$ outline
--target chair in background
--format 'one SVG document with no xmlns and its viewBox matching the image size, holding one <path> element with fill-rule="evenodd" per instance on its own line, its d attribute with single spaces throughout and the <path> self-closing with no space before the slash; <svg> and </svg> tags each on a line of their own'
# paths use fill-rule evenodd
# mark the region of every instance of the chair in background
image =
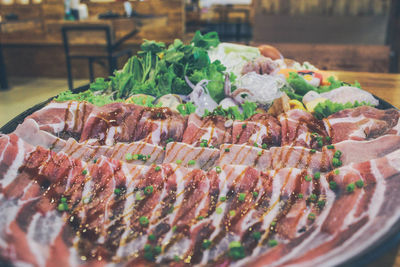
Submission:
<svg viewBox="0 0 400 267">
<path fill-rule="evenodd" d="M 134 50 L 130 49 L 120 49 L 120 45 L 128 39 L 138 33 L 138 29 L 135 29 L 117 41 L 114 41 L 114 35 L 112 29 L 109 25 L 67 25 L 62 27 L 62 35 L 65 53 L 68 79 L 68 85 L 70 90 L 73 90 L 73 80 L 71 66 L 71 59 L 88 59 L 90 81 L 93 82 L 94 76 L 93 63 L 106 61 L 108 64 L 108 69 L 109 75 L 112 75 L 115 69 L 117 69 L 117 62 L 118 58 L 125 55 L 132 56 Z M 100 45 L 98 44 L 105 45 L 105 49 L 100 49 L 104 51 L 92 50 L 71 51 L 73 46 L 82 45 L 92 45 L 90 44 Z M 76 34 L 71 37 L 72 34 Z"/>
</svg>

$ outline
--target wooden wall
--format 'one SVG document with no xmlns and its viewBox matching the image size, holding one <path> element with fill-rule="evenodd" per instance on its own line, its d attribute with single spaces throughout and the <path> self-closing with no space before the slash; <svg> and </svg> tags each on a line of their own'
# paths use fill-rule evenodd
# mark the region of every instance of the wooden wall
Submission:
<svg viewBox="0 0 400 267">
<path fill-rule="evenodd" d="M 383 15 L 388 13 L 390 8 L 390 0 L 253 0 L 253 4 L 257 7 L 256 12 L 273 15 L 285 15 L 289 14 L 294 15 L 350 15 L 354 16 L 377 15 Z"/>
</svg>

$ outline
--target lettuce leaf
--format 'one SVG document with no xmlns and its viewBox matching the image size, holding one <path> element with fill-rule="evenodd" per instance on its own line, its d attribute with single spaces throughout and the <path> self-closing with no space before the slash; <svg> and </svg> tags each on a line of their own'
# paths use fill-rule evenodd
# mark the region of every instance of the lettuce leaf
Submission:
<svg viewBox="0 0 400 267">
<path fill-rule="evenodd" d="M 366 106 L 364 105 L 372 106 L 370 103 L 362 102 L 355 101 L 354 104 L 350 102 L 348 102 L 345 104 L 338 103 L 330 101 L 331 100 L 327 100 L 325 101 L 317 104 L 317 105 L 314 109 L 314 116 L 318 119 L 322 119 L 327 117 L 339 111 L 346 109 L 353 108 L 361 106 Z"/>
</svg>

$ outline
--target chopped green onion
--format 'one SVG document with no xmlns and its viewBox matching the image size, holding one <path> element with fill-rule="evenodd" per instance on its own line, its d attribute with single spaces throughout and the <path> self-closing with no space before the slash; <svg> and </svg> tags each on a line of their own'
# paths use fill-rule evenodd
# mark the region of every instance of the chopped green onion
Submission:
<svg viewBox="0 0 400 267">
<path fill-rule="evenodd" d="M 65 203 L 60 203 L 58 206 L 58 210 L 61 211 L 67 211 L 68 209 L 68 205 Z"/>
<path fill-rule="evenodd" d="M 322 147 L 323 145 L 323 141 L 321 140 L 317 142 L 318 147 Z"/>
<path fill-rule="evenodd" d="M 230 149 L 229 148 L 225 148 L 225 152 L 230 152 Z"/>
<path fill-rule="evenodd" d="M 216 171 L 217 173 L 221 173 L 222 169 L 221 171 L 221 167 L 217 166 L 216 167 Z"/>
<path fill-rule="evenodd" d="M 144 192 L 145 195 L 149 195 L 152 194 L 154 189 L 152 185 L 145 187 Z"/>
<path fill-rule="evenodd" d="M 338 151 L 335 151 L 334 156 L 334 158 L 338 158 L 339 159 L 341 157 L 342 153 L 340 150 L 336 150 Z"/>
<path fill-rule="evenodd" d="M 331 190 L 335 190 L 337 187 L 337 183 L 333 181 L 330 181 L 329 183 L 329 187 Z"/>
<path fill-rule="evenodd" d="M 312 180 L 311 176 L 307 175 L 303 178 L 306 179 L 304 180 L 308 182 Z"/>
<path fill-rule="evenodd" d="M 189 160 L 188 163 L 188 165 L 195 165 L 196 163 L 196 161 L 194 160 Z"/>
<path fill-rule="evenodd" d="M 143 226 L 148 226 L 149 222 L 148 218 L 144 216 L 141 216 L 139 219 L 140 224 Z"/>
<path fill-rule="evenodd" d="M 268 241 L 268 246 L 273 247 L 274 247 L 279 244 L 278 243 L 276 240 L 272 239 Z"/>
<path fill-rule="evenodd" d="M 153 241 L 156 239 L 156 238 L 154 234 L 151 234 L 148 236 L 148 240 Z"/>
<path fill-rule="evenodd" d="M 241 259 L 245 257 L 245 251 L 243 247 L 239 241 L 232 241 L 231 243 L 230 241 L 229 247 L 228 256 L 233 259 L 236 260 Z"/>
<path fill-rule="evenodd" d="M 260 156 L 262 155 L 262 151 L 258 151 L 257 155 Z"/>
<path fill-rule="evenodd" d="M 331 137 L 327 136 L 326 135 L 325 139 L 328 143 L 329 142 L 331 141 Z"/>
<path fill-rule="evenodd" d="M 308 219 L 312 221 L 314 221 L 316 217 L 317 216 L 313 213 L 311 213 L 308 215 Z"/>
<path fill-rule="evenodd" d="M 226 196 L 221 196 L 220 199 L 221 202 L 225 202 L 226 200 Z"/>
<path fill-rule="evenodd" d="M 248 126 L 246 124 L 242 124 L 242 129 L 244 129 Z"/>
<path fill-rule="evenodd" d="M 211 246 L 212 242 L 210 240 L 206 239 L 204 239 L 202 244 L 202 248 L 206 250 L 207 249 Z"/>
<path fill-rule="evenodd" d="M 270 225 L 274 227 L 275 225 L 276 227 L 276 221 L 272 221 Z"/>
<path fill-rule="evenodd" d="M 317 198 L 316 194 L 311 194 L 309 197 L 309 201 L 313 202 L 317 200 Z"/>
<path fill-rule="evenodd" d="M 253 144 L 254 147 L 258 147 L 258 145 L 255 141 Z"/>
<path fill-rule="evenodd" d="M 340 173 L 339 169 L 337 169 L 333 172 L 337 175 L 341 174 Z"/>
<path fill-rule="evenodd" d="M 240 202 L 244 202 L 246 197 L 246 194 L 244 193 L 240 193 L 238 197 L 238 199 Z"/>
<path fill-rule="evenodd" d="M 221 207 L 217 207 L 219 208 L 216 208 L 216 213 L 218 214 L 222 214 L 223 211 Z"/>
<path fill-rule="evenodd" d="M 267 144 L 265 143 L 263 143 L 262 146 L 263 149 L 267 149 Z"/>
<path fill-rule="evenodd" d="M 321 175 L 321 173 L 320 172 L 316 172 L 315 174 L 314 172 L 314 178 L 315 180 L 319 180 Z"/>
<path fill-rule="evenodd" d="M 177 227 L 178 226 L 174 225 L 171 230 L 173 231 L 171 232 L 176 232 L 177 228 Z"/>
<path fill-rule="evenodd" d="M 322 209 L 325 205 L 325 200 L 319 200 L 317 203 L 318 207 Z"/>
<path fill-rule="evenodd" d="M 179 256 L 175 255 L 174 256 L 174 260 L 175 262 L 179 262 L 181 259 Z"/>
<path fill-rule="evenodd" d="M 181 164 L 182 162 L 182 160 L 178 159 L 177 161 L 176 159 L 176 164 Z"/>
<path fill-rule="evenodd" d="M 234 210 L 230 210 L 232 211 L 229 211 L 230 216 L 233 217 L 237 214 L 236 213 Z"/>
<path fill-rule="evenodd" d="M 335 148 L 334 145 L 328 145 L 327 148 L 330 149 L 334 149 Z"/>
<path fill-rule="evenodd" d="M 114 190 L 114 192 L 117 196 L 118 195 L 121 193 L 121 189 L 117 188 Z"/>
<path fill-rule="evenodd" d="M 86 174 L 88 173 L 86 169 L 82 171 L 83 176 L 84 175 L 88 175 Z"/>
<path fill-rule="evenodd" d="M 316 153 L 316 149 L 311 149 L 310 152 L 311 153 L 313 154 Z"/>
<path fill-rule="evenodd" d="M 200 143 L 200 147 L 207 147 L 207 144 L 205 143 Z"/>
<path fill-rule="evenodd" d="M 93 163 L 97 163 L 97 159 L 95 159 L 94 158 Z"/>
<path fill-rule="evenodd" d="M 155 169 L 156 173 L 157 172 L 161 170 L 161 167 L 160 166 L 156 166 Z"/>
<path fill-rule="evenodd" d="M 333 158 L 332 160 L 332 164 L 334 167 L 338 167 L 342 166 L 342 164 L 341 160 L 340 160 L 337 158 Z"/>
<path fill-rule="evenodd" d="M 299 199 L 303 199 L 303 194 L 301 193 L 299 193 L 298 196 Z"/>
<path fill-rule="evenodd" d="M 199 216 L 198 215 L 197 220 L 203 220 L 204 218 L 204 216 Z"/>
<path fill-rule="evenodd" d="M 257 198 L 259 194 L 257 191 L 255 191 L 251 194 L 253 194 L 253 197 Z"/>
<path fill-rule="evenodd" d="M 346 186 L 346 191 L 350 193 L 353 192 L 354 192 L 355 186 L 355 184 L 353 183 L 351 183 Z"/>
<path fill-rule="evenodd" d="M 133 157 L 131 153 L 127 153 L 125 156 L 126 161 L 132 161 L 133 159 Z"/>
<path fill-rule="evenodd" d="M 364 182 L 360 179 L 361 180 L 357 180 L 355 183 L 355 184 L 358 188 L 362 188 L 364 186 Z"/>
<path fill-rule="evenodd" d="M 60 199 L 61 203 L 67 203 L 67 199 L 64 197 L 63 197 Z"/>
</svg>

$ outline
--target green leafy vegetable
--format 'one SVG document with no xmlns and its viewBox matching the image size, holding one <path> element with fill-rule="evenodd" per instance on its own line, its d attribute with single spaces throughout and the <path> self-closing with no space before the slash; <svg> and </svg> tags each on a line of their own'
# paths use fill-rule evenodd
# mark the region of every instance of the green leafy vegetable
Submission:
<svg viewBox="0 0 400 267">
<path fill-rule="evenodd" d="M 229 119 L 236 120 L 243 120 L 247 119 L 256 113 L 257 104 L 253 102 L 249 102 L 247 101 L 242 104 L 243 112 L 243 113 L 240 112 L 238 106 L 234 106 L 227 108 L 229 109 L 224 109 L 220 106 L 219 106 L 211 112 L 207 110 L 205 110 L 204 117 L 207 116 L 215 116 L 217 115 L 225 117 Z"/>
<path fill-rule="evenodd" d="M 70 91 L 66 91 L 59 94 L 55 100 L 60 102 L 63 101 L 75 100 L 78 101 L 86 101 L 93 104 L 97 106 L 102 106 L 110 103 L 117 102 L 122 102 L 122 100 L 120 99 L 113 99 L 111 96 L 107 95 L 95 95 L 92 91 L 88 90 L 83 92 L 75 94 L 74 93 Z"/>
<path fill-rule="evenodd" d="M 185 104 L 179 104 L 177 107 L 178 110 L 180 114 L 184 116 L 189 115 L 195 112 L 196 111 L 196 107 L 192 102 L 188 102 Z"/>
<path fill-rule="evenodd" d="M 347 86 L 345 85 L 356 87 L 361 89 L 361 86 L 357 81 L 353 84 L 349 84 L 339 80 L 337 80 L 332 76 L 328 78 L 327 81 L 330 82 L 330 85 L 324 86 L 320 86 L 318 89 L 319 93 L 327 92 L 340 87 L 343 86 Z"/>
<path fill-rule="evenodd" d="M 121 71 L 116 71 L 108 83 L 100 79 L 91 84 L 91 90 L 110 93 L 115 92 L 117 98 L 125 99 L 134 94 L 144 94 L 159 97 L 169 93 L 187 95 L 193 90 L 185 81 L 186 76 L 193 84 L 205 79 L 210 81 L 207 87 L 211 95 L 216 101 L 220 101 L 224 96 L 224 76 L 223 72 L 226 68 L 218 61 L 211 63 L 207 51 L 211 47 L 216 46 L 220 43 L 217 33 L 213 32 L 203 35 L 198 31 L 189 45 L 185 45 L 181 40 L 175 40 L 167 49 L 164 43 L 146 40 L 141 46 L 141 50 L 138 55 L 129 59 Z"/>
<path fill-rule="evenodd" d="M 317 91 L 319 90 L 315 87 L 311 85 L 302 77 L 298 74 L 294 72 L 290 72 L 287 81 L 289 84 L 294 90 L 297 95 L 299 95 L 304 96 L 307 92 L 312 91 Z"/>
<path fill-rule="evenodd" d="M 363 102 L 359 103 L 358 101 L 355 101 L 354 104 L 350 102 L 344 104 L 333 102 L 329 100 L 325 101 L 317 104 L 317 105 L 314 109 L 314 116 L 318 119 L 322 119 L 327 117 L 341 110 L 358 107 L 361 106 L 370 105 L 369 103 Z"/>
</svg>

